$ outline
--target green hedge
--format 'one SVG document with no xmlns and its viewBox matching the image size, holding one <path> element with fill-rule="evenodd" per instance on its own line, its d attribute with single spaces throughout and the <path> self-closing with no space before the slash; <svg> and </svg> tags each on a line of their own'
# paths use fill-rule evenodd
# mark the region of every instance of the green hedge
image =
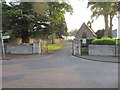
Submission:
<svg viewBox="0 0 120 90">
<path fill-rule="evenodd" d="M 120 38 L 119 40 L 118 38 L 116 43 L 119 45 L 120 45 Z"/>
<path fill-rule="evenodd" d="M 92 44 L 92 41 L 95 39 L 89 39 L 91 38 L 87 39 L 86 40 L 86 44 Z M 80 40 L 81 42 L 82 44 L 82 39 Z"/>
<path fill-rule="evenodd" d="M 102 38 L 100 39 L 96 39 L 91 42 L 95 45 L 115 45 L 116 43 L 115 39 L 107 38 Z"/>
</svg>

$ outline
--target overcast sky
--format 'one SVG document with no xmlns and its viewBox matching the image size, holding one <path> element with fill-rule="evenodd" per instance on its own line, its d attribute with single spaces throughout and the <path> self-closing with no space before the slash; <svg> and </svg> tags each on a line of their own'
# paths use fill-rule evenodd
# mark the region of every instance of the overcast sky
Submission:
<svg viewBox="0 0 120 90">
<path fill-rule="evenodd" d="M 81 1 L 83 0 L 69 0 L 71 5 L 72 5 L 73 9 L 73 15 L 71 15 L 68 13 L 65 14 L 65 18 L 67 23 L 68 31 L 74 30 L 75 29 L 79 29 L 83 22 L 87 23 L 89 19 L 90 21 L 91 18 L 90 17 L 92 13 L 90 10 L 90 9 L 87 8 L 87 5 L 88 1 L 87 0 Z M 100 29 L 103 29 L 104 27 L 104 20 L 103 16 L 100 16 L 97 20 L 96 19 L 92 25 L 93 30 L 96 31 Z M 113 24 L 113 29 L 117 29 L 118 27 L 118 19 L 116 17 L 112 20 L 114 21 Z"/>
</svg>

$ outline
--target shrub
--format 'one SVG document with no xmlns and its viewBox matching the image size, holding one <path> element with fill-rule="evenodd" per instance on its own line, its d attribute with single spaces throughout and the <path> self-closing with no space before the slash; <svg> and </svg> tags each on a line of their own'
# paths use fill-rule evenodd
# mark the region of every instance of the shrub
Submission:
<svg viewBox="0 0 120 90">
<path fill-rule="evenodd" d="M 115 39 L 107 38 L 102 38 L 100 39 L 96 39 L 91 42 L 95 45 L 115 45 L 116 43 Z"/>
<path fill-rule="evenodd" d="M 119 45 L 120 45 L 120 38 L 119 40 L 118 38 L 116 43 Z"/>
<path fill-rule="evenodd" d="M 92 44 L 92 41 L 95 39 L 87 39 L 87 44 Z"/>
<path fill-rule="evenodd" d="M 91 38 L 87 39 L 86 40 L 86 44 L 92 44 L 92 41 L 95 39 L 89 39 Z M 80 40 L 81 42 L 82 44 L 82 39 Z"/>
</svg>

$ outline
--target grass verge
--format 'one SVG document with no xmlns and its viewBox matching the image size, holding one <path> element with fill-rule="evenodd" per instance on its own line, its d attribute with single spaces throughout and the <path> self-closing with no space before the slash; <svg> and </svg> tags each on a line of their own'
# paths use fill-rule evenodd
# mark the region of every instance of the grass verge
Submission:
<svg viewBox="0 0 120 90">
<path fill-rule="evenodd" d="M 65 46 L 65 42 L 61 42 L 63 43 L 52 44 L 48 44 L 48 51 L 53 51 L 58 50 L 64 47 Z"/>
</svg>

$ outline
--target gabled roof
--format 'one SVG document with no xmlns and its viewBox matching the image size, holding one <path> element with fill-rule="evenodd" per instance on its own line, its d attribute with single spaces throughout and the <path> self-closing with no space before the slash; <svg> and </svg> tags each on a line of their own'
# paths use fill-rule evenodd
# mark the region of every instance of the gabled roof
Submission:
<svg viewBox="0 0 120 90">
<path fill-rule="evenodd" d="M 79 32 L 84 25 L 89 29 L 87 30 L 91 30 L 90 31 L 93 35 L 94 36 L 96 37 L 97 36 L 93 30 L 93 29 L 88 26 L 84 23 L 83 23 L 79 30 Z"/>
</svg>

